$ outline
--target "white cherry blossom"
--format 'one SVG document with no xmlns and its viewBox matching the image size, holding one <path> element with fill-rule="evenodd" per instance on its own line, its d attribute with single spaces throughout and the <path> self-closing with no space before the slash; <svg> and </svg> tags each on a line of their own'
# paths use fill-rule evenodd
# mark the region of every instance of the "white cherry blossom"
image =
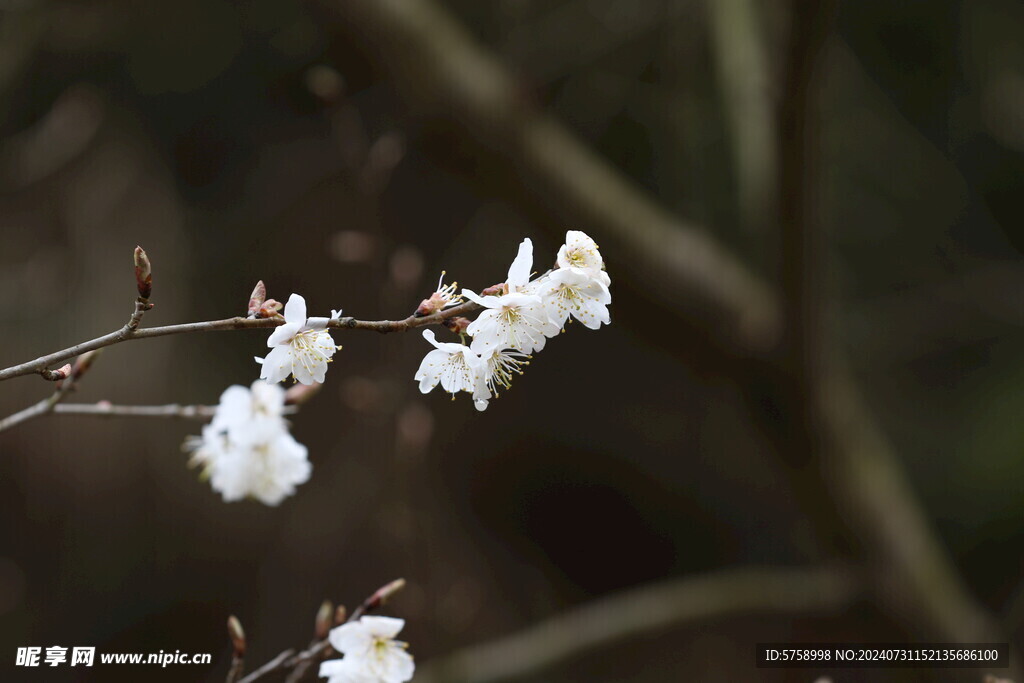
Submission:
<svg viewBox="0 0 1024 683">
<path fill-rule="evenodd" d="M 395 618 L 378 616 L 364 616 L 357 621 L 346 623 L 330 631 L 329 640 L 332 647 L 344 655 L 343 659 L 326 662 L 321 667 L 320 676 L 330 676 L 330 683 L 360 683 L 365 680 L 377 683 L 403 683 L 412 679 L 415 668 L 413 658 L 407 651 L 407 644 L 394 639 L 404 626 L 404 620 Z"/>
<path fill-rule="evenodd" d="M 500 350 L 495 349 L 482 358 L 483 368 L 483 381 L 479 382 L 473 396 L 475 408 L 480 411 L 486 410 L 490 398 L 498 396 L 500 391 L 509 389 L 514 375 L 521 375 L 523 371 L 523 366 L 528 365 L 531 357 L 518 351 L 511 349 Z"/>
<path fill-rule="evenodd" d="M 266 343 L 271 350 L 265 358 L 255 358 L 262 366 L 260 378 L 274 383 L 282 381 L 292 374 L 295 381 L 306 385 L 324 382 L 328 364 L 337 349 L 327 328 L 328 323 L 340 316 L 341 311 L 332 311 L 331 318 L 306 318 L 306 302 L 302 296 L 293 293 L 284 307 L 285 323 L 275 328 Z"/>
<path fill-rule="evenodd" d="M 604 261 L 594 240 L 582 231 L 571 230 L 566 232 L 566 241 L 559 249 L 556 260 L 559 269 L 573 269 L 582 271 L 601 281 L 606 287 L 610 285 L 610 278 L 604 268 Z"/>
<path fill-rule="evenodd" d="M 345 658 L 325 661 L 320 664 L 319 677 L 328 679 L 327 683 L 379 683 L 380 679 L 367 672 L 367 669 L 354 659 Z"/>
<path fill-rule="evenodd" d="M 252 497 L 268 505 L 276 505 L 294 492 L 296 486 L 308 480 L 311 470 L 306 448 L 297 442 L 288 432 L 288 424 L 284 418 L 285 390 L 258 379 L 251 387 L 233 386 L 224 391 L 211 423 L 203 428 L 201 437 L 191 437 L 185 444 L 193 453 L 191 464 L 203 466 L 203 478 L 208 478 L 213 488 L 228 502 Z"/>
<path fill-rule="evenodd" d="M 594 275 L 575 268 L 566 268 L 553 271 L 546 277 L 544 286 L 541 290 L 541 295 L 547 315 L 552 323 L 562 328 L 570 316 L 574 318 L 590 329 L 599 329 L 601 325 L 610 323 L 608 307 L 612 299 L 608 287 Z"/>
<path fill-rule="evenodd" d="M 222 495 L 226 503 L 252 497 L 267 505 L 276 506 L 286 497 L 293 494 L 297 486 L 309 480 L 312 467 L 308 460 L 306 447 L 299 443 L 284 429 L 271 433 L 257 434 L 239 439 L 217 435 L 223 451 L 210 463 L 209 472 L 211 486 Z"/>
<path fill-rule="evenodd" d="M 532 241 L 527 238 L 520 245 L 518 253 L 509 270 L 504 294 L 481 296 L 470 290 L 463 290 L 463 295 L 486 309 L 465 330 L 473 337 L 472 350 L 484 356 L 495 349 L 512 348 L 529 354 L 543 349 L 547 338 L 558 334 L 560 328 L 549 320 L 541 297 L 531 292 L 533 288 L 529 280 L 533 259 Z"/>
<path fill-rule="evenodd" d="M 454 395 L 460 391 L 475 392 L 482 379 L 482 361 L 468 346 L 459 343 L 445 342 L 438 342 L 433 331 L 428 329 L 423 331 L 423 337 L 435 347 L 423 359 L 414 377 L 419 383 L 419 388 L 422 393 L 428 393 L 440 383 L 444 391 Z"/>
</svg>

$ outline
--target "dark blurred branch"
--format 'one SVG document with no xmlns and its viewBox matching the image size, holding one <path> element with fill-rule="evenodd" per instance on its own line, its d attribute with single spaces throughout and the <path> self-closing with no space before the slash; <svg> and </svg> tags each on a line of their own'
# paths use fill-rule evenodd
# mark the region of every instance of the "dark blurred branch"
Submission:
<svg viewBox="0 0 1024 683">
<path fill-rule="evenodd" d="M 535 674 L 551 666 L 600 648 L 675 628 L 709 620 L 763 613 L 784 614 L 833 613 L 844 609 L 859 597 L 859 585 L 850 572 L 834 568 L 741 568 L 656 583 L 595 600 L 568 610 L 519 632 L 490 642 L 471 646 L 420 667 L 416 675 L 417 683 L 497 683 Z"/>
<path fill-rule="evenodd" d="M 782 294 L 786 321 L 784 337 L 788 358 L 788 372 L 793 378 L 798 403 L 804 407 L 802 432 L 809 435 L 820 420 L 809 412 L 816 407 L 825 345 L 823 337 L 821 274 L 827 257 L 822 226 L 816 211 L 816 201 L 823 185 L 816 171 L 818 146 L 817 121 L 818 94 L 824 46 L 834 21 L 835 3 L 829 0 L 794 0 L 790 5 L 789 42 L 777 115 L 778 131 L 778 224 L 782 237 Z"/>
<path fill-rule="evenodd" d="M 531 194 L 570 225 L 585 229 L 596 237 L 605 254 L 615 254 L 615 261 L 643 265 L 642 281 L 650 284 L 647 294 L 672 309 L 687 311 L 702 321 L 702 328 L 715 336 L 716 342 L 739 353 L 766 352 L 778 341 L 780 315 L 771 292 L 717 243 L 705 237 L 699 229 L 683 222 L 625 181 L 619 172 L 566 131 L 560 123 L 530 104 L 514 78 L 488 53 L 484 51 L 435 3 L 418 0 L 353 1 L 309 0 L 323 10 L 337 29 L 387 71 L 400 91 L 420 112 L 453 121 L 487 151 L 501 155 L 512 167 Z"/>
<path fill-rule="evenodd" d="M 86 352 L 127 341 L 172 335 L 199 332 L 273 328 L 283 323 L 283 318 L 266 318 L 260 319 L 239 317 L 150 328 L 138 328 L 135 313 L 132 320 L 122 328 L 114 332 L 0 371 L 0 381 L 30 374 L 43 373 L 48 366 L 74 357 Z M 401 332 L 425 326 L 441 324 L 449 318 L 469 313 L 480 308 L 476 303 L 468 302 L 427 316 L 418 317 L 414 315 L 399 321 L 363 321 L 346 316 L 329 322 L 328 328 L 344 330 L 349 329 L 373 331 L 380 333 Z M 136 327 L 129 327 L 134 323 Z"/>
<path fill-rule="evenodd" d="M 777 151 L 772 93 L 769 81 L 769 57 L 764 30 L 758 12 L 761 8 L 755 0 L 706 0 L 717 74 L 729 129 L 740 214 L 748 237 L 764 230 L 773 210 L 775 162 Z"/>
<path fill-rule="evenodd" d="M 789 416 L 805 411 L 778 379 L 785 372 L 774 355 L 784 323 L 779 296 L 704 232 L 665 211 L 551 117 L 529 102 L 507 71 L 437 4 L 428 0 L 308 0 L 322 9 L 334 28 L 385 71 L 409 105 L 425 115 L 453 122 L 482 147 L 485 162 L 495 154 L 548 210 L 568 224 L 587 230 L 649 284 L 644 292 L 706 334 L 712 353 L 733 358 L 737 369 L 753 370 L 768 380 L 766 401 Z M 819 499 L 834 534 L 844 537 L 855 553 L 876 567 L 874 594 L 878 607 L 911 631 L 946 641 L 989 642 L 1000 640 L 992 619 L 967 591 L 941 543 L 930 528 L 892 448 L 878 428 L 840 358 L 821 368 L 815 391 L 805 398 L 816 402 L 816 420 L 805 440 L 817 444 L 806 470 L 818 474 L 803 485 Z M 788 456 L 786 443 L 780 443 L 779 456 Z M 769 425 L 779 418 L 765 415 Z"/>
</svg>

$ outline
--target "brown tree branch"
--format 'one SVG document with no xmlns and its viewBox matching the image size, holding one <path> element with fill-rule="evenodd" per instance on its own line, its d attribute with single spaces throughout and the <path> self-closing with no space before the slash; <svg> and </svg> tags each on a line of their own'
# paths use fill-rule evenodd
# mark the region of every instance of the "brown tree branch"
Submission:
<svg viewBox="0 0 1024 683">
<path fill-rule="evenodd" d="M 138 328 L 139 302 L 136 302 L 136 308 L 130 321 L 122 328 L 114 332 L 0 371 L 0 381 L 26 375 L 46 372 L 47 367 L 90 351 L 127 341 L 196 332 L 266 329 L 278 326 L 284 322 L 282 318 L 249 318 L 237 317 L 219 320 L 188 323 L 148 328 Z M 363 321 L 348 316 L 329 322 L 328 328 L 343 330 L 350 329 L 372 331 L 380 333 L 401 332 L 425 326 L 440 324 L 449 318 L 470 313 L 480 307 L 471 301 L 426 316 L 418 317 L 413 315 L 401 320 Z"/>
<path fill-rule="evenodd" d="M 703 332 L 714 354 L 740 360 L 734 367 L 757 372 L 768 388 L 767 400 L 789 415 L 803 411 L 789 391 L 776 389 L 782 370 L 775 355 L 784 319 L 778 295 L 703 231 L 671 215 L 525 97 L 514 78 L 436 3 L 429 0 L 308 0 L 322 10 L 332 26 L 385 72 L 409 105 L 425 116 L 450 122 L 480 145 L 480 158 L 502 170 L 511 169 L 516 180 L 563 222 L 586 230 L 643 278 L 645 292 Z M 805 440 L 817 444 L 805 469 L 816 474 L 803 485 L 820 500 L 832 533 L 844 537 L 854 554 L 868 559 L 877 569 L 875 599 L 879 608 L 914 632 L 945 641 L 991 642 L 1000 640 L 995 623 L 964 586 L 942 544 L 929 525 L 890 443 L 882 435 L 840 358 L 821 368 L 814 394 L 816 420 Z M 779 455 L 786 455 L 787 443 L 779 443 Z M 765 415 L 766 425 L 778 419 Z"/>
<path fill-rule="evenodd" d="M 736 568 L 698 576 L 675 579 L 644 586 L 594 600 L 556 615 L 516 633 L 485 643 L 472 645 L 419 667 L 415 679 L 419 683 L 497 683 L 534 675 L 556 664 L 598 649 L 668 629 L 709 620 L 763 613 L 780 614 L 833 613 L 850 605 L 859 596 L 859 584 L 851 572 L 835 568 Z"/>
<path fill-rule="evenodd" d="M 135 417 L 178 418 L 204 420 L 212 418 L 216 412 L 217 406 L 211 405 L 183 405 L 177 404 L 155 405 L 120 405 L 101 402 L 90 404 L 72 404 L 64 403 L 56 405 L 50 412 L 54 414 L 69 415 L 79 415 L 101 417 Z M 285 406 L 283 414 L 294 414 L 298 409 L 294 406 Z"/>
<path fill-rule="evenodd" d="M 252 683 L 265 677 L 281 671 L 293 670 L 301 665 L 305 671 L 330 650 L 329 639 L 325 638 L 314 643 L 306 649 L 297 653 L 293 648 L 284 651 L 268 662 L 241 679 L 238 683 Z M 379 608 L 404 587 L 406 583 L 404 579 L 397 579 L 381 587 L 359 605 L 349 616 L 346 622 L 355 622 L 365 614 Z"/>
</svg>

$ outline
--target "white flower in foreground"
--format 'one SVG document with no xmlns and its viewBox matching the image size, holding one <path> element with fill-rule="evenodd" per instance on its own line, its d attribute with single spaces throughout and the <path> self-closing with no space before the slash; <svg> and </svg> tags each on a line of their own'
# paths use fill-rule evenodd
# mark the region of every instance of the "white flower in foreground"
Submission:
<svg viewBox="0 0 1024 683">
<path fill-rule="evenodd" d="M 337 349 L 327 328 L 328 323 L 340 316 L 341 311 L 332 311 L 332 318 L 306 318 L 306 303 L 303 297 L 293 293 L 284 307 L 285 323 L 274 329 L 266 344 L 272 349 L 266 358 L 256 358 L 256 362 L 262 364 L 261 379 L 276 383 L 292 375 L 297 382 L 307 385 L 324 382 L 327 366 Z"/>
<path fill-rule="evenodd" d="M 608 287 L 596 277 L 581 270 L 573 268 L 554 270 L 547 276 L 541 294 L 547 314 L 552 323 L 562 328 L 570 316 L 574 318 L 590 329 L 599 329 L 601 324 L 610 324 L 608 306 L 611 302 L 611 297 Z"/>
<path fill-rule="evenodd" d="M 369 674 L 359 663 L 352 659 L 345 658 L 325 661 L 320 664 L 318 677 L 328 678 L 327 683 L 378 683 L 379 679 Z"/>
<path fill-rule="evenodd" d="M 549 320 L 540 297 L 527 291 L 531 289 L 529 279 L 533 261 L 532 242 L 527 237 L 521 244 L 516 258 L 510 267 L 506 284 L 507 292 L 501 295 L 480 296 L 470 290 L 463 290 L 463 295 L 486 309 L 469 326 L 466 331 L 473 337 L 472 348 L 475 353 L 485 355 L 495 349 L 512 348 L 529 354 L 543 349 L 547 338 L 559 334 L 560 328 Z"/>
<path fill-rule="evenodd" d="M 252 497 L 267 505 L 276 506 L 285 498 L 295 492 L 295 488 L 309 479 L 312 467 L 308 460 L 306 447 L 296 441 L 285 429 L 272 433 L 227 441 L 218 457 L 211 462 L 209 469 L 211 487 L 220 492 L 226 503 Z"/>
<path fill-rule="evenodd" d="M 283 423 L 286 391 L 279 386 L 263 381 L 254 381 L 250 388 L 234 385 L 225 390 L 222 394 L 210 426 L 220 430 L 243 431 L 254 428 L 276 428 Z"/>
<path fill-rule="evenodd" d="M 480 411 L 486 410 L 490 398 L 498 396 L 500 391 L 509 389 L 514 375 L 521 375 L 523 366 L 528 365 L 530 356 L 511 349 L 499 350 L 495 349 L 482 359 L 483 365 L 483 382 L 479 383 L 473 397 L 475 407 Z"/>
<path fill-rule="evenodd" d="M 529 365 L 530 356 L 513 349 L 509 348 L 500 350 L 496 349 L 481 358 L 483 365 L 483 381 L 478 384 L 473 395 L 473 403 L 478 411 L 487 411 L 487 402 L 501 392 L 512 387 L 512 380 L 515 375 L 522 375 L 522 368 Z"/>
<path fill-rule="evenodd" d="M 582 271 L 601 281 L 606 287 L 610 285 L 610 278 L 604 270 L 604 261 L 600 254 L 598 246 L 587 234 L 581 231 L 569 230 L 566 234 L 566 241 L 559 249 L 556 260 L 559 269 L 574 269 Z"/>
<path fill-rule="evenodd" d="M 344 655 L 344 659 L 325 662 L 321 665 L 320 677 L 330 676 L 330 683 L 343 683 L 367 681 L 378 683 L 403 683 L 412 679 L 415 667 L 412 656 L 407 652 L 407 644 L 394 639 L 404 626 L 404 620 L 395 618 L 375 616 L 365 616 L 357 621 L 346 623 L 330 631 L 329 640 L 332 647 Z"/>
<path fill-rule="evenodd" d="M 192 437 L 185 444 L 193 452 L 192 464 L 203 466 L 203 475 L 227 502 L 252 497 L 268 505 L 276 505 L 294 492 L 296 486 L 308 480 L 311 470 L 306 448 L 294 440 L 288 431 L 288 424 L 284 418 L 285 390 L 258 379 L 250 389 L 235 385 L 224 391 L 211 423 L 203 428 L 201 437 Z"/>
<path fill-rule="evenodd" d="M 423 359 L 414 377 L 418 382 L 421 393 L 428 393 L 440 383 L 443 389 L 454 397 L 456 393 L 463 391 L 472 392 L 476 391 L 482 377 L 482 361 L 469 347 L 459 343 L 438 342 L 433 331 L 428 329 L 423 331 L 423 337 L 434 346 L 435 350 L 429 352 Z"/>
</svg>

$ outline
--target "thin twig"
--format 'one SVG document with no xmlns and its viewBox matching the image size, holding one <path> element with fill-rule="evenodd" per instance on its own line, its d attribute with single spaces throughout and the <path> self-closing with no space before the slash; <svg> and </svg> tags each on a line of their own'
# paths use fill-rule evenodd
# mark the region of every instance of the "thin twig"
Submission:
<svg viewBox="0 0 1024 683">
<path fill-rule="evenodd" d="M 136 302 L 136 309 L 128 323 L 117 331 L 0 371 L 0 381 L 35 373 L 43 373 L 47 367 L 74 357 L 91 350 L 102 348 L 126 341 L 197 332 L 274 328 L 284 322 L 282 318 L 249 318 L 237 317 L 219 320 L 188 323 L 150 328 L 137 328 L 138 317 L 142 317 Z M 425 326 L 439 324 L 450 317 L 464 315 L 478 309 L 478 304 L 468 302 L 427 316 L 418 317 L 414 315 L 402 320 L 363 321 L 350 317 L 342 317 L 329 323 L 328 328 L 343 330 L 349 329 L 373 331 L 380 333 L 401 332 Z"/>
<path fill-rule="evenodd" d="M 495 683 L 535 675 L 556 664 L 594 650 L 672 628 L 708 620 L 761 613 L 803 614 L 808 613 L 836 613 L 855 601 L 861 588 L 851 572 L 836 568 L 740 568 L 655 583 L 594 600 L 512 634 L 489 642 L 470 646 L 417 668 L 416 683 Z"/>
<path fill-rule="evenodd" d="M 102 402 L 91 404 L 72 404 L 64 403 L 54 406 L 52 413 L 66 415 L 78 415 L 104 417 L 135 417 L 178 418 L 204 420 L 212 418 L 216 412 L 217 406 L 207 405 L 181 405 L 177 404 L 155 405 L 119 405 Z M 283 414 L 294 414 L 298 409 L 294 406 L 284 406 Z"/>
<path fill-rule="evenodd" d="M 297 653 L 294 649 L 286 650 L 273 659 L 243 678 L 239 683 L 251 683 L 276 672 L 294 669 L 300 665 L 306 668 L 312 665 L 331 648 L 327 638 L 315 642 L 308 648 Z M 346 623 L 356 621 L 368 612 L 373 611 L 381 606 L 393 595 L 402 589 L 405 585 L 405 579 L 398 579 L 387 584 L 376 591 L 351 613 Z"/>
</svg>

